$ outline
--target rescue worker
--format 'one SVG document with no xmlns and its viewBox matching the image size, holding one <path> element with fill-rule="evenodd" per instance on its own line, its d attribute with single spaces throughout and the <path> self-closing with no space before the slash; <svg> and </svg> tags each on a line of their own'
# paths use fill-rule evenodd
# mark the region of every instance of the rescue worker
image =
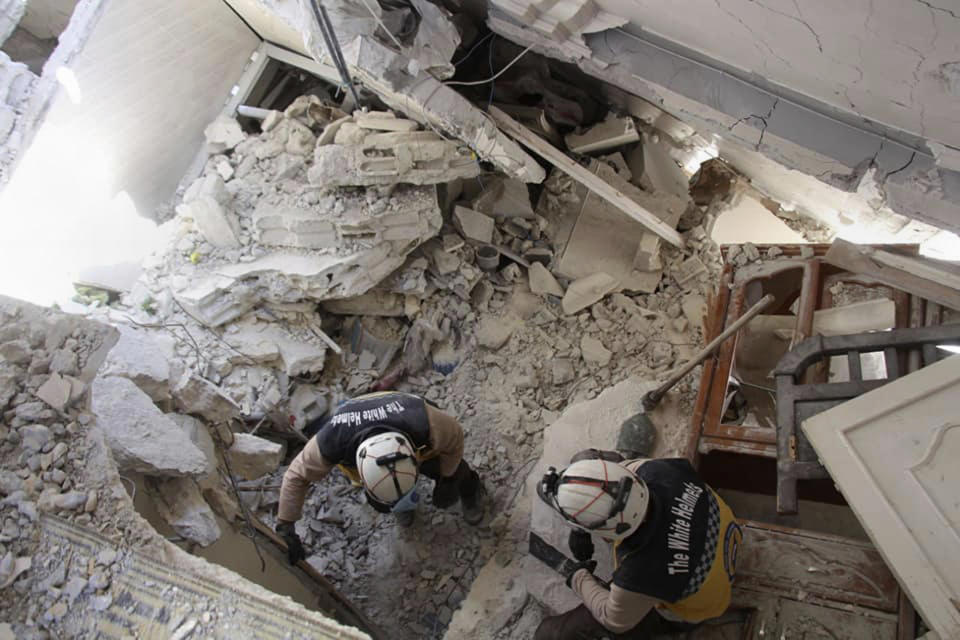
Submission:
<svg viewBox="0 0 960 640">
<path fill-rule="evenodd" d="M 728 607 L 742 530 L 729 507 L 704 483 L 686 459 L 640 459 L 625 461 L 617 452 L 589 450 L 576 454 L 567 468 L 559 473 L 552 467 L 538 485 L 538 495 L 572 527 L 569 544 L 575 560 L 563 569 L 568 584 L 585 603 L 564 614 L 546 618 L 537 629 L 535 640 L 582 640 L 607 637 L 631 639 L 650 638 L 660 634 L 688 631 L 699 622 L 722 615 Z M 615 566 L 610 586 L 594 577 L 592 533 L 612 542 Z"/>
<path fill-rule="evenodd" d="M 288 546 L 288 558 L 292 564 L 305 557 L 305 550 L 295 530 L 310 483 L 321 481 L 337 465 L 355 484 L 363 487 L 368 502 L 377 512 L 395 514 L 401 527 L 412 524 L 419 497 L 415 488 L 420 473 L 436 481 L 431 499 L 436 507 L 446 509 L 461 501 L 464 520 L 473 525 L 480 524 L 484 515 L 483 498 L 485 491 L 478 473 L 463 460 L 464 432 L 458 421 L 429 404 L 418 395 L 396 392 L 381 392 L 357 397 L 342 404 L 328 420 L 307 425 L 307 431 L 316 430 L 315 434 L 291 463 L 282 480 L 276 529 Z"/>
</svg>

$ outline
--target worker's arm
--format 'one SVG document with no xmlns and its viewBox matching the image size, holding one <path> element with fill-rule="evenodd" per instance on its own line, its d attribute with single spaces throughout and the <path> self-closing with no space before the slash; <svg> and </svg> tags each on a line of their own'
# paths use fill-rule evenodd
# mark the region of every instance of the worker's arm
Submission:
<svg viewBox="0 0 960 640">
<path fill-rule="evenodd" d="M 426 408 L 429 424 L 430 438 L 432 450 L 439 463 L 441 477 L 448 478 L 454 475 L 463 456 L 464 448 L 464 434 L 462 426 L 455 418 L 427 404 Z"/>
<path fill-rule="evenodd" d="M 317 444 L 316 438 L 311 438 L 304 448 L 294 459 L 284 474 L 281 486 L 277 521 L 290 523 L 298 521 L 302 514 L 302 509 L 310 483 L 322 480 L 336 465 L 323 457 Z"/>
<path fill-rule="evenodd" d="M 642 594 L 630 591 L 614 585 L 608 589 L 600 584 L 588 570 L 580 569 L 573 577 L 571 584 L 572 588 L 581 598 L 596 620 L 612 633 L 624 633 L 634 628 L 650 611 L 659 601 Z"/>
</svg>

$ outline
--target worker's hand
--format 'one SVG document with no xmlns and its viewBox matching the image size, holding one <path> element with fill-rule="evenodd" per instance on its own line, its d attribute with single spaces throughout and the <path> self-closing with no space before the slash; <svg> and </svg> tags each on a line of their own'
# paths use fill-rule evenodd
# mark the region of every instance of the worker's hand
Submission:
<svg viewBox="0 0 960 640">
<path fill-rule="evenodd" d="M 571 587 L 572 577 L 581 569 L 585 569 L 592 575 L 597 566 L 597 561 L 593 560 L 582 562 L 575 562 L 568 560 L 563 563 L 558 572 L 565 578 L 565 584 L 569 587 Z"/>
<path fill-rule="evenodd" d="M 582 529 L 572 528 L 569 535 L 568 542 L 569 547 L 574 559 L 580 562 L 584 562 L 590 560 L 593 556 L 595 550 L 591 535 Z"/>
<path fill-rule="evenodd" d="M 287 545 L 287 550 L 288 560 L 291 565 L 295 565 L 301 560 L 306 559 L 306 552 L 301 540 L 295 530 L 295 524 L 291 522 L 278 522 L 276 528 L 276 532 L 283 538 Z"/>
</svg>

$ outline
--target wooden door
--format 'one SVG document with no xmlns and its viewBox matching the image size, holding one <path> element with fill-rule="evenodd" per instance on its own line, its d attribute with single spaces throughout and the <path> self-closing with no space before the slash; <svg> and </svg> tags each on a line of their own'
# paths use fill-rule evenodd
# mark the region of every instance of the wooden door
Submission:
<svg viewBox="0 0 960 640">
<path fill-rule="evenodd" d="M 960 356 L 954 356 L 911 374 L 804 421 L 803 428 L 813 447 L 926 622 L 944 638 L 960 638 Z"/>
</svg>

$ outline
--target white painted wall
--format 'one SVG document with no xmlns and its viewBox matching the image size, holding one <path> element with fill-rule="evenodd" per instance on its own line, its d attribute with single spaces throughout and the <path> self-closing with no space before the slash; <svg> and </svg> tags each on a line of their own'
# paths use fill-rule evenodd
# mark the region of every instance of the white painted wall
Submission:
<svg viewBox="0 0 960 640">
<path fill-rule="evenodd" d="M 203 143 L 203 129 L 220 111 L 259 40 L 223 2 L 208 0 L 104 0 L 103 12 L 82 49 L 54 73 L 62 85 L 0 199 L 0 291 L 43 304 L 69 295 L 72 275 L 85 266 L 136 259 L 146 251 L 153 224 L 140 216 L 151 215 L 156 206 L 172 197 L 178 183 Z"/>
<path fill-rule="evenodd" d="M 297 0 L 226 0 L 236 12 L 240 14 L 263 39 L 309 57 L 310 54 L 304 43 L 302 34 L 296 27 L 300 20 L 301 11 Z M 370 2 L 375 0 L 366 0 Z"/>
<path fill-rule="evenodd" d="M 631 24 L 737 68 L 845 110 L 897 128 L 960 148 L 960 2 L 953 0 L 672 0 L 596 0 L 597 6 L 630 19 Z"/>
</svg>

